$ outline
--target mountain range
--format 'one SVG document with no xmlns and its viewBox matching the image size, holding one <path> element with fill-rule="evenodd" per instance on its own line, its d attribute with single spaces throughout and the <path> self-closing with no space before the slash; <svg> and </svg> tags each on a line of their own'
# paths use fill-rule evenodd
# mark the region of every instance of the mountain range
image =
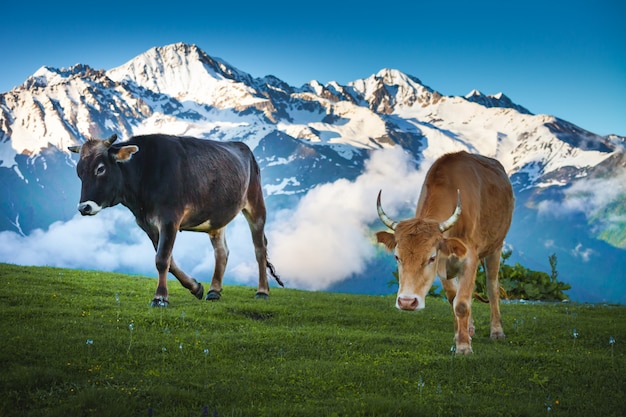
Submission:
<svg viewBox="0 0 626 417">
<path fill-rule="evenodd" d="M 192 45 L 180 43 L 151 49 L 119 67 L 105 71 L 80 64 L 65 69 L 42 67 L 15 89 L 0 95 L 0 261 L 94 268 L 98 263 L 73 264 L 54 250 L 42 257 L 41 241 L 79 219 L 75 213 L 81 187 L 75 172 L 76 159 L 66 147 L 115 133 L 122 137 L 157 132 L 247 143 L 259 160 L 269 212 L 268 236 L 275 263 L 292 286 L 308 289 L 382 294 L 394 291 L 386 287 L 394 267 L 392 260 L 371 240 L 372 230 L 381 229 L 376 216 L 375 197 L 381 187 L 386 208 L 393 216 L 412 216 L 425 170 L 435 157 L 460 149 L 500 159 L 513 183 L 516 195 L 516 209 L 506 245 L 513 250 L 512 261 L 549 272 L 548 256 L 557 253 L 559 278 L 572 285 L 571 298 L 580 301 L 625 303 L 626 207 L 626 138 L 617 135 L 599 136 L 555 116 L 535 114 L 503 94 L 487 95 L 475 90 L 464 96 L 444 96 L 415 77 L 390 68 L 347 84 L 310 82 L 296 88 L 271 75 L 258 79 Z M 139 244 L 125 213 L 113 218 L 106 239 L 110 245 Z M 231 273 L 237 283 L 254 282 L 246 258 L 231 260 Z M 150 260 L 140 266 L 111 264 L 113 269 L 152 274 L 154 268 Z M 188 261 L 203 264 L 192 269 L 209 279 L 210 265 L 203 261 L 207 247 Z M 232 240 L 238 248 L 242 227 L 236 226 Z M 84 245 L 74 248 L 69 243 L 67 250 L 85 251 Z"/>
</svg>

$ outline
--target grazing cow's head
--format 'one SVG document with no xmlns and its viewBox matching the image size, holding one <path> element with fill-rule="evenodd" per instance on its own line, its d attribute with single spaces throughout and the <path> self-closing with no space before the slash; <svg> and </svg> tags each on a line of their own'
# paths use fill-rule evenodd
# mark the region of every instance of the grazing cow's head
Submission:
<svg viewBox="0 0 626 417">
<path fill-rule="evenodd" d="M 452 254 L 460 258 L 465 255 L 466 249 L 463 243 L 458 239 L 444 237 L 444 232 L 452 227 L 459 219 L 461 212 L 461 202 L 459 193 L 456 209 L 450 218 L 440 223 L 428 219 L 414 218 L 398 222 L 394 221 L 385 214 L 381 205 L 381 194 L 379 193 L 377 203 L 378 214 L 382 222 L 395 233 L 381 231 L 376 234 L 378 242 L 384 244 L 388 250 L 394 253 L 398 266 L 399 286 L 396 307 L 405 310 L 423 309 L 425 305 L 425 298 L 432 285 L 437 274 L 443 279 L 446 279 L 446 259 Z"/>
<path fill-rule="evenodd" d="M 77 173 L 82 182 L 81 195 L 78 209 L 82 215 L 96 215 L 101 209 L 118 204 L 119 192 L 122 182 L 120 169 L 116 164 L 127 162 L 131 159 L 132 155 L 140 149 L 135 145 L 129 145 L 118 148 L 110 147 L 117 138 L 115 134 L 108 139 L 104 140 L 88 140 L 81 146 L 73 146 L 68 148 L 71 152 L 80 153 L 80 158 L 77 165 Z"/>
</svg>

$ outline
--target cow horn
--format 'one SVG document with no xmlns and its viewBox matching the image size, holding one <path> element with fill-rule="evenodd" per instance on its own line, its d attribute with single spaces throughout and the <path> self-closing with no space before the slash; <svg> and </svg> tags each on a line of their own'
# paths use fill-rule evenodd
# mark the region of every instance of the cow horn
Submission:
<svg viewBox="0 0 626 417">
<path fill-rule="evenodd" d="M 377 202 L 377 209 L 380 220 L 390 229 L 395 231 L 396 227 L 397 227 L 398 223 L 386 215 L 382 208 L 381 201 L 381 196 L 382 190 L 380 190 L 378 195 Z"/>
<path fill-rule="evenodd" d="M 117 140 L 117 134 L 113 134 L 112 136 L 107 139 L 103 141 L 104 145 L 108 148 Z"/>
<path fill-rule="evenodd" d="M 442 233 L 446 231 L 452 227 L 457 222 L 460 217 L 462 209 L 460 190 L 457 189 L 457 202 L 455 210 L 451 217 L 443 222 L 439 223 L 439 229 Z"/>
</svg>

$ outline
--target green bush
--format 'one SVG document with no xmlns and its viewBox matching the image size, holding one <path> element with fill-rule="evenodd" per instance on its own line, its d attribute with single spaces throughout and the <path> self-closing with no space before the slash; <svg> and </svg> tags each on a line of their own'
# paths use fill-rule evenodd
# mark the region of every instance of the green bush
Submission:
<svg viewBox="0 0 626 417">
<path fill-rule="evenodd" d="M 517 263 L 513 266 L 507 265 L 506 262 L 511 255 L 513 251 L 502 251 L 499 275 L 501 288 L 504 292 L 503 296 L 508 299 L 538 300 L 547 301 L 561 301 L 570 299 L 564 292 L 572 287 L 568 284 L 558 280 L 558 273 L 556 269 L 557 263 L 556 253 L 549 256 L 549 260 L 551 267 L 551 274 L 532 270 Z M 486 285 L 486 277 L 484 269 L 481 264 L 478 269 L 476 280 L 476 293 L 482 297 L 487 298 Z"/>
</svg>

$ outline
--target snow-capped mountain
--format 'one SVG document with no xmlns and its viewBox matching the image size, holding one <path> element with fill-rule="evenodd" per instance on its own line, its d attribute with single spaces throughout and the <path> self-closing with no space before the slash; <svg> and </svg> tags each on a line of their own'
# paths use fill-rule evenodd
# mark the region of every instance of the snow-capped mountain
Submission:
<svg viewBox="0 0 626 417">
<path fill-rule="evenodd" d="M 375 150 L 401 148 L 411 154 L 416 166 L 451 151 L 466 150 L 497 158 L 503 163 L 516 188 L 518 206 L 510 239 L 522 255 L 535 256 L 537 243 L 525 245 L 529 233 L 545 233 L 537 225 L 549 218 L 551 223 L 567 229 L 571 224 L 563 206 L 583 217 L 582 227 L 566 234 L 574 251 L 576 244 L 603 246 L 591 250 L 622 259 L 626 248 L 624 203 L 626 191 L 619 182 L 610 196 L 599 197 L 598 189 L 584 187 L 614 178 L 625 178 L 624 137 L 615 136 L 601 137 L 551 115 L 535 115 L 503 94 L 485 95 L 475 90 L 464 96 L 444 96 L 414 77 L 392 69 L 384 69 L 371 76 L 343 85 L 313 81 L 299 87 L 290 86 L 274 76 L 255 78 L 220 59 L 209 56 L 197 46 L 180 43 L 151 49 L 117 68 L 99 71 L 83 64 L 65 69 L 42 67 L 17 88 L 0 95 L 0 182 L 4 191 L 0 203 L 0 229 L 27 235 L 56 221 L 67 221 L 74 215 L 80 187 L 74 171 L 75 159 L 65 149 L 89 138 L 102 138 L 114 133 L 124 138 L 143 133 L 161 132 L 222 140 L 243 140 L 253 149 L 261 166 L 269 207 L 292 208 L 314 187 L 342 179 L 353 181 L 365 172 L 368 160 Z M 420 185 L 414 183 L 409 200 L 414 201 Z M 558 237 L 546 237 L 558 250 Z"/>
</svg>

